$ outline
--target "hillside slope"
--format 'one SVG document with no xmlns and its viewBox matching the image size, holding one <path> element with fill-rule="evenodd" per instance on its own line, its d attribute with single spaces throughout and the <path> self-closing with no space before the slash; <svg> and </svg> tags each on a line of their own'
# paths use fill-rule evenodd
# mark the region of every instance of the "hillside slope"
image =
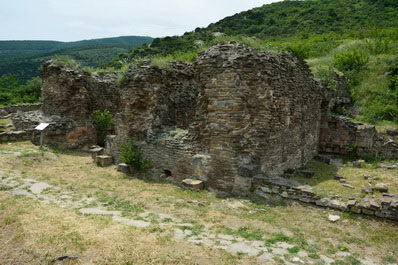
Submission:
<svg viewBox="0 0 398 265">
<path fill-rule="evenodd" d="M 39 74 L 39 68 L 44 61 L 56 55 L 68 55 L 80 62 L 83 65 L 96 67 L 101 65 L 120 54 L 124 53 L 135 47 L 153 42 L 151 37 L 129 36 L 110 38 L 87 40 L 72 42 L 42 41 L 0 41 L 0 76 L 4 75 L 15 74 L 19 75 L 20 80 L 27 80 Z"/>
</svg>

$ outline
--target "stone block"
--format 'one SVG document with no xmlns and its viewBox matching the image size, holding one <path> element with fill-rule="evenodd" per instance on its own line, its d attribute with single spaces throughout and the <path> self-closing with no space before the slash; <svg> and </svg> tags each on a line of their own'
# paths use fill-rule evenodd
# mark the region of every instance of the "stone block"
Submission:
<svg viewBox="0 0 398 265">
<path fill-rule="evenodd" d="M 121 172 L 125 174 L 130 174 L 131 172 L 131 165 L 125 163 L 122 163 L 118 164 L 118 166 L 117 171 Z"/>
<path fill-rule="evenodd" d="M 377 183 L 374 188 L 374 190 L 381 192 L 388 192 L 388 188 L 387 184 L 383 183 Z"/>
<path fill-rule="evenodd" d="M 113 163 L 113 158 L 110 156 L 102 155 L 98 155 L 100 156 L 96 156 L 96 160 L 95 160 L 97 165 L 102 167 L 106 167 L 112 165 Z"/>
<path fill-rule="evenodd" d="M 204 188 L 204 182 L 200 180 L 190 179 L 184 179 L 182 182 L 182 184 L 186 187 L 196 191 L 198 191 Z"/>
<path fill-rule="evenodd" d="M 93 148 L 89 150 L 90 153 L 94 161 L 95 159 L 96 161 L 96 157 L 99 155 L 102 155 L 104 150 L 102 147 L 95 147 L 97 148 Z"/>
</svg>

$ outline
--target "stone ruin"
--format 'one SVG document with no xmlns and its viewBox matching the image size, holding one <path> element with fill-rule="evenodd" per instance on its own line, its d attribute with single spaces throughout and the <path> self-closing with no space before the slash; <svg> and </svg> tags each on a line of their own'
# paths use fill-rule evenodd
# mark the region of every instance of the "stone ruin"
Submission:
<svg viewBox="0 0 398 265">
<path fill-rule="evenodd" d="M 116 116 L 116 132 L 110 152 L 118 161 L 118 147 L 128 139 L 132 139 L 152 162 L 153 167 L 157 174 L 166 172 L 176 179 L 195 178 L 205 181 L 207 187 L 229 193 L 246 192 L 250 186 L 251 179 L 257 174 L 279 175 L 288 169 L 300 167 L 312 159 L 317 152 L 321 117 L 322 88 L 312 77 L 309 69 L 304 63 L 285 53 L 260 52 L 246 46 L 235 44 L 215 46 L 200 54 L 193 64 L 174 62 L 164 69 L 147 65 L 130 70 L 121 84 L 117 83 L 115 74 L 94 78 L 77 70 L 64 69 L 51 60 L 43 66 L 43 113 L 62 116 L 75 122 L 75 131 L 70 132 L 80 134 L 76 130 L 84 131 L 86 135 L 95 135 L 91 119 L 92 112 L 97 109 L 107 109 Z M 69 142 L 67 133 L 65 142 Z"/>
<path fill-rule="evenodd" d="M 96 142 L 97 135 L 92 117 L 93 110 L 108 110 L 115 116 L 115 134 L 107 137 L 106 152 L 119 162 L 119 147 L 128 140 L 133 140 L 147 159 L 151 160 L 151 176 L 165 175 L 177 182 L 189 178 L 203 181 L 206 188 L 222 193 L 247 196 L 253 190 L 266 199 L 269 194 L 284 194 L 286 198 L 299 200 L 324 206 L 318 197 L 305 187 L 280 178 L 285 172 L 302 167 L 319 152 L 333 154 L 347 154 L 348 148 L 354 146 L 359 155 L 372 157 L 381 155 L 387 158 L 398 158 L 398 148 L 396 138 L 379 135 L 373 127 L 351 122 L 343 118 L 332 116 L 329 110 L 331 98 L 326 91 L 313 77 L 307 65 L 290 54 L 259 51 L 241 44 L 230 43 L 216 45 L 198 55 L 193 63 L 172 62 L 165 68 L 154 67 L 148 62 L 130 69 L 121 80 L 114 72 L 103 76 L 86 74 L 83 70 L 64 67 L 51 60 L 44 64 L 42 74 L 42 115 L 51 120 L 51 128 L 46 131 L 45 144 L 66 148 L 87 148 Z M 398 207 L 391 209 L 389 203 L 380 217 L 398 216 Z M 24 114 L 20 119 L 33 121 Z M 34 135 L 34 142 L 38 142 L 38 136 Z M 374 215 L 379 210 L 372 209 Z M 31 127 L 38 122 L 31 122 Z"/>
</svg>

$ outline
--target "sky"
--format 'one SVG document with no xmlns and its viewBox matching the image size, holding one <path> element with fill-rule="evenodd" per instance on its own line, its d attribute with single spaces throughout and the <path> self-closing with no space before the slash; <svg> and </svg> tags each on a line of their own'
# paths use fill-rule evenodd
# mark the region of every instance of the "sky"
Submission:
<svg viewBox="0 0 398 265">
<path fill-rule="evenodd" d="M 256 7 L 278 1 L 276 0 L 0 0 L 2 4 L 0 11 L 0 40 L 45 40 L 74 41 L 87 39 L 135 35 L 157 37 L 180 35 L 187 31 L 191 31 L 198 27 L 204 27 L 225 17 Z"/>
</svg>

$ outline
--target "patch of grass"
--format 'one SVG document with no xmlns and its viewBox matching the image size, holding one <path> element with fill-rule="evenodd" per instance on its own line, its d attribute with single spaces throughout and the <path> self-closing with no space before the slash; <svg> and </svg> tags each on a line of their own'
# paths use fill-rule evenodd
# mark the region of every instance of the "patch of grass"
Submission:
<svg viewBox="0 0 398 265">
<path fill-rule="evenodd" d="M 314 253 L 309 253 L 308 256 L 309 257 L 313 259 L 320 259 L 320 256 L 318 254 Z"/>
<path fill-rule="evenodd" d="M 269 245 L 267 246 L 274 244 L 278 242 L 287 242 L 291 241 L 291 238 L 287 236 L 283 233 L 281 232 L 276 233 L 272 234 L 272 237 L 265 240 L 266 245 Z"/>
<path fill-rule="evenodd" d="M 300 248 L 297 246 L 295 246 L 291 248 L 286 249 L 290 252 L 289 253 L 293 254 L 297 254 L 299 252 Z"/>
<path fill-rule="evenodd" d="M 0 191 L 7 191 L 12 189 L 12 187 L 1 184 L 0 185 Z"/>
</svg>

